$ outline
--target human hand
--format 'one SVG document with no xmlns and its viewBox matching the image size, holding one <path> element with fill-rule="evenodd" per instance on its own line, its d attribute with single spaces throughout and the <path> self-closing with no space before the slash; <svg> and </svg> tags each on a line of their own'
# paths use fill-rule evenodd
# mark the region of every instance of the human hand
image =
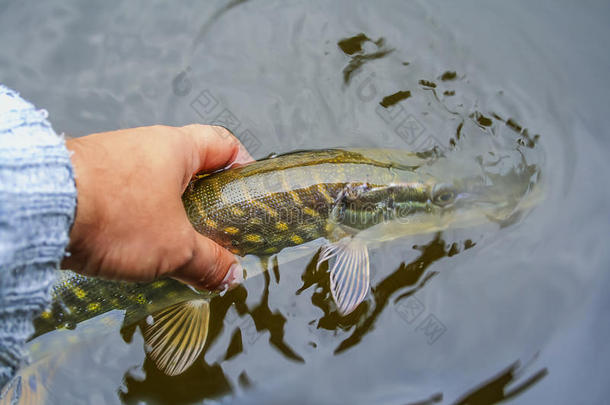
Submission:
<svg viewBox="0 0 610 405">
<path fill-rule="evenodd" d="M 218 126 L 190 125 L 184 127 L 152 126 L 101 133 L 68 140 L 65 145 L 73 152 L 71 157 L 74 169 L 77 189 L 77 206 L 75 222 L 70 233 L 69 254 L 62 262 L 62 266 L 86 275 L 133 281 L 147 281 L 164 276 L 171 276 L 199 288 L 218 288 L 241 278 L 242 270 L 234 255 L 197 232 L 189 222 L 180 197 L 195 173 L 222 168 L 232 163 L 241 164 L 253 160 L 241 144 L 228 130 Z"/>
</svg>

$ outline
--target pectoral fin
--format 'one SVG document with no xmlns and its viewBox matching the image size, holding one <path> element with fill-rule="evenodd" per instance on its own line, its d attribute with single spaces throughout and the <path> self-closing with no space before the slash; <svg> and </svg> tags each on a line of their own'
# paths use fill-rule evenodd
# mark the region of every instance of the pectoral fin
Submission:
<svg viewBox="0 0 610 405">
<path fill-rule="evenodd" d="M 366 244 L 362 241 L 356 238 L 349 237 L 323 247 L 318 260 L 317 268 L 325 261 L 329 260 L 330 282 L 331 292 L 341 314 L 346 315 L 353 311 L 364 299 L 369 289 L 370 282 L 369 267 L 370 269 L 368 250 Z"/>
<path fill-rule="evenodd" d="M 148 354 L 158 368 L 166 374 L 172 376 L 181 374 L 192 365 L 204 348 L 208 331 L 209 317 L 209 301 L 204 299 L 197 299 L 179 303 L 157 312 L 141 323 L 142 332 L 148 349 Z"/>
</svg>

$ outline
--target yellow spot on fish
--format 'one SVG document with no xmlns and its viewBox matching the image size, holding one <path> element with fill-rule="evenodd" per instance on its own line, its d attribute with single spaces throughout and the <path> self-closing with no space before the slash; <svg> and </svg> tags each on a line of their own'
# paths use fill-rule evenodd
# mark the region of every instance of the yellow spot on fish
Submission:
<svg viewBox="0 0 610 405">
<path fill-rule="evenodd" d="M 317 184 L 318 191 L 319 191 L 321 195 L 325 198 L 328 203 L 333 203 L 334 201 L 333 199 L 328 192 L 323 184 Z"/>
<path fill-rule="evenodd" d="M 261 225 L 263 223 L 262 219 L 257 217 L 254 217 L 249 219 L 250 224 L 255 225 Z"/>
<path fill-rule="evenodd" d="M 82 299 L 86 297 L 87 293 L 85 291 L 78 287 L 75 287 L 73 290 L 73 291 L 75 295 L 78 299 Z"/>
<path fill-rule="evenodd" d="M 325 229 L 327 233 L 329 233 L 333 230 L 333 226 L 334 227 L 332 223 L 328 222 L 325 226 Z"/>
<path fill-rule="evenodd" d="M 313 209 L 309 207 L 305 207 L 304 209 L 303 207 L 303 212 L 308 215 L 314 217 L 315 217 L 319 216 L 318 212 Z"/>
<path fill-rule="evenodd" d="M 169 292 L 168 292 L 166 296 L 168 297 L 166 298 L 172 298 L 176 297 L 177 293 L 176 291 L 171 291 Z"/>
<path fill-rule="evenodd" d="M 217 224 L 214 220 L 207 218 L 205 221 L 206 225 L 210 228 L 217 228 Z"/>
<path fill-rule="evenodd" d="M 244 236 L 244 240 L 248 242 L 259 243 L 263 242 L 263 238 L 259 235 L 257 234 L 248 234 Z"/>
<path fill-rule="evenodd" d="M 239 229 L 235 227 L 229 226 L 224 229 L 225 232 L 233 235 L 238 233 L 239 231 Z"/>
<path fill-rule="evenodd" d="M 144 295 L 141 293 L 135 297 L 135 301 L 139 303 L 140 304 L 144 304 L 146 303 L 146 299 Z"/>
<path fill-rule="evenodd" d="M 278 213 L 270 207 L 267 205 L 257 200 L 253 200 L 252 199 L 251 204 L 263 210 L 268 214 L 273 217 L 277 217 Z"/>
<path fill-rule="evenodd" d="M 267 248 L 264 252 L 269 254 L 277 252 L 277 248 L 273 247 L 268 247 L 270 248 Z"/>
<path fill-rule="evenodd" d="M 236 216 L 240 216 L 240 217 L 244 215 L 244 211 L 241 209 L 237 207 L 233 207 L 231 210 L 232 214 Z"/>
<path fill-rule="evenodd" d="M 87 307 L 89 311 L 94 312 L 99 310 L 101 306 L 100 307 L 100 303 L 96 302 L 90 302 Z"/>
<path fill-rule="evenodd" d="M 288 225 L 284 222 L 279 221 L 279 222 L 276 223 L 276 228 L 280 231 L 284 231 L 288 230 Z"/>
<path fill-rule="evenodd" d="M 284 242 L 285 240 L 285 235 L 281 234 L 277 234 L 275 235 L 271 235 L 270 238 L 270 242 L 273 244 L 280 244 Z"/>
<path fill-rule="evenodd" d="M 159 288 L 163 287 L 166 283 L 167 282 L 163 280 L 159 280 L 152 283 L 152 285 L 153 288 Z"/>
<path fill-rule="evenodd" d="M 296 191 L 290 191 L 289 193 L 292 198 L 297 205 L 302 205 L 302 201 Z"/>
<path fill-rule="evenodd" d="M 41 317 L 44 319 L 50 319 L 52 315 L 51 311 L 47 310 L 41 313 Z"/>
<path fill-rule="evenodd" d="M 299 244 L 303 243 L 303 239 L 299 236 L 295 234 L 293 234 L 290 238 L 293 243 L 298 244 Z"/>
<path fill-rule="evenodd" d="M 318 230 L 316 224 L 305 224 L 300 227 L 300 229 L 301 231 L 311 236 L 315 236 Z"/>
</svg>

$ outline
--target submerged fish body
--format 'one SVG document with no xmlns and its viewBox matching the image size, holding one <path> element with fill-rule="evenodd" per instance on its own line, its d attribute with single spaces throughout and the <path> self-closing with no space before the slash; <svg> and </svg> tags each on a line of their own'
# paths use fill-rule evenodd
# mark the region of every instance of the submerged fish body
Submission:
<svg viewBox="0 0 610 405">
<path fill-rule="evenodd" d="M 459 155 L 440 156 L 435 153 L 416 154 L 398 150 L 330 150 L 294 152 L 201 176 L 192 181 L 182 197 L 187 215 L 196 230 L 238 255 L 270 256 L 288 248 L 316 240 L 323 243 L 317 266 L 328 260 L 331 292 L 339 313 L 350 313 L 364 300 L 369 289 L 369 245 L 410 234 L 434 232 L 457 226 L 469 226 L 491 221 L 504 221 L 528 204 L 523 204 L 539 174 L 537 167 L 523 163 L 502 173 L 492 171 L 470 159 L 462 160 Z M 37 335 L 64 325 L 70 326 L 113 309 L 125 309 L 125 325 L 140 323 L 150 356 L 161 370 L 170 375 L 179 374 L 188 368 L 201 352 L 205 344 L 209 317 L 209 300 L 215 293 L 194 290 L 174 280 L 161 280 L 150 283 L 130 283 L 99 280 L 65 272 L 55 286 L 53 307 L 35 321 Z"/>
<path fill-rule="evenodd" d="M 113 310 L 125 310 L 123 326 L 130 326 L 139 324 L 148 350 L 148 354 L 160 370 L 169 375 L 177 375 L 186 370 L 203 350 L 208 331 L 209 311 L 209 301 L 216 293 L 205 291 L 197 291 L 173 279 L 163 279 L 148 283 L 134 283 L 104 280 L 80 275 L 69 271 L 61 271 L 52 291 L 53 299 L 51 307 L 34 320 L 35 337 L 62 327 L 72 328 L 84 321 Z"/>
<path fill-rule="evenodd" d="M 213 294 L 204 292 L 197 292 L 184 284 L 172 279 L 163 279 L 148 283 L 134 283 L 106 280 L 84 276 L 68 271 L 60 271 L 52 292 L 53 299 L 51 308 L 41 314 L 35 321 L 36 336 L 62 326 L 70 328 L 83 321 L 115 309 L 124 310 L 128 317 L 126 324 L 133 324 L 149 315 L 169 306 L 193 299 L 207 299 Z"/>
<path fill-rule="evenodd" d="M 368 245 L 410 234 L 439 231 L 454 225 L 461 226 L 508 218 L 531 187 L 531 179 L 536 169 L 523 164 L 521 169 L 501 174 L 489 172 L 475 161 L 460 160 L 458 156 L 441 156 L 432 152 L 418 154 L 395 150 L 352 150 L 333 149 L 317 151 L 299 151 L 252 163 L 248 165 L 203 176 L 190 184 L 182 198 L 190 221 L 198 231 L 240 256 L 251 254 L 259 256 L 272 255 L 286 248 L 321 238 L 325 241 L 318 264 L 329 260 L 331 292 L 339 311 L 344 314 L 351 313 L 364 298 L 369 288 L 369 266 Z"/>
</svg>

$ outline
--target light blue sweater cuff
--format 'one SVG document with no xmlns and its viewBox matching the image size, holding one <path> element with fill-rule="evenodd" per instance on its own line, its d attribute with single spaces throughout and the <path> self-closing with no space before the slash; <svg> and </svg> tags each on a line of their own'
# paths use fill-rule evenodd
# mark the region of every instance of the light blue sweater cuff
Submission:
<svg viewBox="0 0 610 405">
<path fill-rule="evenodd" d="M 58 267 L 67 246 L 70 227 L 74 218 L 76 202 L 76 190 L 70 156 L 63 139 L 56 134 L 47 120 L 47 111 L 38 110 L 12 90 L 0 85 L 0 388 L 11 379 L 24 360 L 23 346 L 26 340 L 33 332 L 32 320 L 50 303 L 50 290 Z"/>
</svg>

